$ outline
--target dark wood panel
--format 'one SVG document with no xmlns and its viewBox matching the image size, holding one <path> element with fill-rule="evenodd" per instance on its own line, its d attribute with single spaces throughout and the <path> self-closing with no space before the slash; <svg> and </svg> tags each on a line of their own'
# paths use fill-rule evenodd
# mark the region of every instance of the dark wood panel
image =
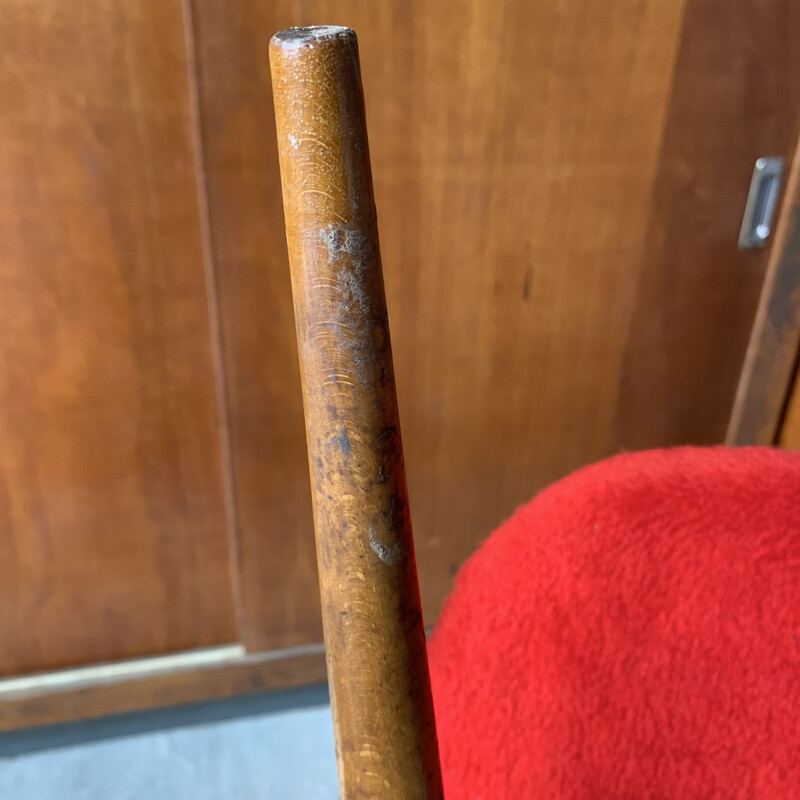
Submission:
<svg viewBox="0 0 800 800">
<path fill-rule="evenodd" d="M 194 3 L 203 134 L 227 373 L 248 644 L 256 649 L 319 639 L 319 623 L 308 483 L 266 51 L 269 35 L 288 25 L 346 23 L 359 33 L 378 211 L 421 582 L 427 621 L 433 621 L 457 566 L 504 516 L 551 480 L 618 447 L 608 432 L 615 417 L 621 361 L 638 301 L 637 283 L 683 5 L 682 0 L 661 3 L 636 0 L 545 2 L 316 2 L 199 0 Z"/>
<path fill-rule="evenodd" d="M 800 6 L 790 0 L 688 0 L 661 160 L 655 186 L 655 202 L 636 294 L 636 307 L 624 361 L 613 440 L 630 449 L 682 443 L 716 443 L 723 442 L 766 267 L 767 250 L 740 252 L 736 246 L 754 161 L 760 156 L 791 155 L 798 131 L 798 97 L 800 93 Z"/>
<path fill-rule="evenodd" d="M 199 667 L 107 683 L 99 682 L 92 685 L 69 685 L 45 692 L 21 693 L 3 697 L 0 701 L 0 731 L 99 717 L 109 714 L 172 706 L 214 699 L 221 699 L 249 693 L 326 682 L 325 655 L 321 647 L 310 652 L 248 655 L 219 665 Z"/>
<path fill-rule="evenodd" d="M 800 145 L 795 150 L 770 252 L 757 311 L 725 441 L 730 445 L 771 445 L 776 443 L 795 370 L 800 342 Z"/>
<path fill-rule="evenodd" d="M 0 320 L 0 675 L 207 646 L 236 639 L 209 323 L 200 238 L 182 9 L 178 0 L 94 0 L 78 3 L 38 0 L 5 4 L 0 25 Z"/>
</svg>

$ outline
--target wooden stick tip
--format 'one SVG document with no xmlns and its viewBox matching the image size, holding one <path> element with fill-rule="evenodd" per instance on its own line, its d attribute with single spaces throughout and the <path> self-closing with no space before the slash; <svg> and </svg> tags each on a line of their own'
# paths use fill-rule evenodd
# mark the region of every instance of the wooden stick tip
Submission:
<svg viewBox="0 0 800 800">
<path fill-rule="evenodd" d="M 271 39 L 271 46 L 288 49 L 303 48 L 313 49 L 316 45 L 329 44 L 347 41 L 356 42 L 357 38 L 354 30 L 345 26 L 328 25 L 326 26 L 294 27 L 277 32 Z"/>
</svg>

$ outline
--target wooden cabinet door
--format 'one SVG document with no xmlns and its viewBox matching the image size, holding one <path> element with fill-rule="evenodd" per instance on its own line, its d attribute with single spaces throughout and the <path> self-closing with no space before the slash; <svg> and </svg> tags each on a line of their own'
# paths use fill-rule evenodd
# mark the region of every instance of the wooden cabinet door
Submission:
<svg viewBox="0 0 800 800">
<path fill-rule="evenodd" d="M 0 512 L 0 676 L 227 643 L 237 639 L 212 348 L 198 202 L 183 16 L 179 0 L 93 0 L 13 2 L 5 5 L 0 23 Z"/>
<path fill-rule="evenodd" d="M 202 128 L 226 367 L 234 480 L 241 548 L 246 641 L 256 649 L 302 644 L 320 638 L 306 464 L 266 49 L 270 34 L 286 26 L 331 23 L 352 25 L 359 35 L 380 230 L 422 591 L 427 621 L 433 622 L 456 569 L 498 522 L 545 485 L 576 468 L 623 449 L 722 441 L 764 272 L 765 252 L 738 253 L 737 236 L 754 159 L 791 151 L 799 73 L 796 8 L 790 1 L 616 0 L 426 2 L 402 0 L 380 3 L 199 0 L 193 4 Z"/>
<path fill-rule="evenodd" d="M 252 649 L 292 645 L 320 639 L 308 482 L 266 48 L 271 33 L 289 25 L 335 22 L 353 26 L 359 35 L 378 214 L 422 590 L 428 622 L 433 622 L 458 565 L 502 518 L 546 483 L 619 447 L 615 431 L 620 374 L 638 296 L 639 277 L 684 2 L 485 2 L 293 3 L 268 0 L 244 4 L 207 0 L 194 4 L 200 103 L 224 346 L 241 553 L 247 642 Z"/>
<path fill-rule="evenodd" d="M 0 18 L 0 603 L 0 676 L 244 641 L 255 654 L 213 670 L 3 702 L 0 728 L 322 679 L 321 633 L 302 415 L 267 57 L 270 34 L 288 25 L 343 23 L 359 33 L 378 211 L 422 592 L 427 622 L 433 623 L 458 567 L 498 522 L 547 483 L 620 449 L 722 441 L 764 273 L 767 251 L 738 252 L 735 245 L 753 162 L 760 155 L 789 155 L 798 130 L 800 7 L 788 0 L 636 0 L 308 1 L 271 0 L 11 1 Z"/>
</svg>

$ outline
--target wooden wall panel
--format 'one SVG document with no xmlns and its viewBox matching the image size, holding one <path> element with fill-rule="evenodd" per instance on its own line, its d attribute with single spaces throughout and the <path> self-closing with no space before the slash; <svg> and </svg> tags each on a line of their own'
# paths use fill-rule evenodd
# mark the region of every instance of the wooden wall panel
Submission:
<svg viewBox="0 0 800 800">
<path fill-rule="evenodd" d="M 617 448 L 608 431 L 616 417 L 619 374 L 638 299 L 637 284 L 684 1 L 537 2 L 312 2 L 195 0 L 194 6 L 201 111 L 215 257 L 218 273 L 243 571 L 246 637 L 251 649 L 293 644 L 320 637 L 308 486 L 266 50 L 270 34 L 291 24 L 347 24 L 359 33 L 376 192 L 420 573 L 427 620 L 432 622 L 457 566 L 496 523 L 546 483 Z"/>
<path fill-rule="evenodd" d="M 760 156 L 791 156 L 798 135 L 800 84 L 800 6 L 790 0 L 688 0 L 661 159 L 655 186 L 655 201 L 636 293 L 636 308 L 625 354 L 616 421 L 611 433 L 614 442 L 631 449 L 661 445 L 723 442 L 765 272 L 769 249 L 739 252 L 737 241 L 754 162 Z"/>
<path fill-rule="evenodd" d="M 200 235 L 182 10 L 178 0 L 89 0 L 79 3 L 12 0 L 0 16 L 0 452 L 0 674 L 19 673 L 211 645 L 236 640 L 211 344 Z"/>
</svg>

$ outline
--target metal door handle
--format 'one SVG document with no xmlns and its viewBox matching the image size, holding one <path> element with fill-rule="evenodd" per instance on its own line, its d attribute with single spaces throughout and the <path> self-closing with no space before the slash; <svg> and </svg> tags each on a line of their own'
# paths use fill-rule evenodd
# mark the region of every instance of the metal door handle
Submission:
<svg viewBox="0 0 800 800">
<path fill-rule="evenodd" d="M 771 231 L 780 191 L 785 160 L 781 157 L 761 157 L 756 160 L 748 195 L 738 242 L 739 249 L 754 249 L 764 247 Z"/>
</svg>

